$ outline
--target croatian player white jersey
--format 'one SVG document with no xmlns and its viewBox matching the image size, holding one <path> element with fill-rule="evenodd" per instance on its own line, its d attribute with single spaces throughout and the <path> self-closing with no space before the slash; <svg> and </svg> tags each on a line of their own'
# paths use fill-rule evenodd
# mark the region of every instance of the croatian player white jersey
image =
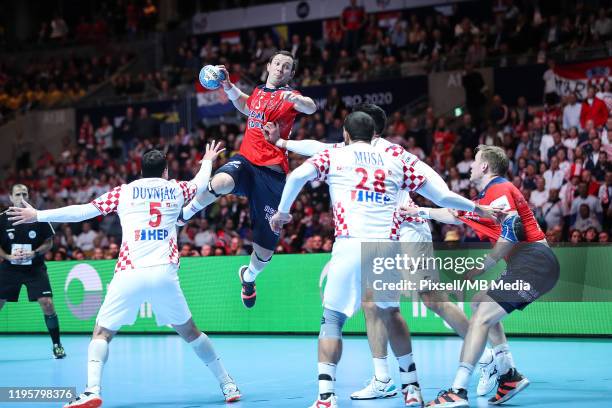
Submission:
<svg viewBox="0 0 612 408">
<path fill-rule="evenodd" d="M 120 218 L 123 234 L 121 247 L 115 271 L 169 264 L 179 265 L 179 253 L 177 243 L 176 224 L 181 208 L 193 198 L 197 191 L 197 187 L 194 183 L 185 181 L 168 180 L 161 178 L 144 178 L 117 187 L 92 201 L 93 205 L 104 215 L 116 212 Z"/>
<path fill-rule="evenodd" d="M 391 151 L 381 151 L 381 148 L 367 143 L 354 143 L 347 146 L 326 150 L 311 157 L 308 161 L 316 167 L 318 180 L 325 181 L 329 186 L 335 225 L 335 236 L 346 237 L 399 240 L 400 225 L 403 221 L 399 214 L 399 195 L 402 190 L 415 191 L 425 182 L 425 178 Z"/>
</svg>

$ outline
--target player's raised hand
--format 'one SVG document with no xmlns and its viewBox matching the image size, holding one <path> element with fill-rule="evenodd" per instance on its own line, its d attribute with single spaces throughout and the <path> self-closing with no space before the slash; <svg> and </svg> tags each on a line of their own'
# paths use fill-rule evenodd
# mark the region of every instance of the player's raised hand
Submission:
<svg viewBox="0 0 612 408">
<path fill-rule="evenodd" d="M 286 213 L 276 212 L 270 219 L 269 223 L 271 228 L 274 233 L 279 234 L 280 234 L 281 231 L 283 226 L 291 221 L 292 217 L 290 214 Z"/>
<path fill-rule="evenodd" d="M 209 160 L 214 161 L 224 150 L 225 152 L 225 148 L 221 148 L 222 144 L 222 141 L 216 142 L 214 140 L 209 143 L 207 143 L 205 153 L 202 160 Z"/>
<path fill-rule="evenodd" d="M 23 200 L 24 207 L 9 207 L 7 212 L 8 220 L 13 222 L 14 225 L 18 225 L 26 223 L 32 223 L 37 221 L 37 210 L 32 206 L 25 200 Z"/>
<path fill-rule="evenodd" d="M 220 81 L 221 84 L 225 90 L 229 90 L 232 86 L 230 79 L 229 73 L 227 69 L 224 65 L 217 65 L 216 68 L 218 68 L 224 74 L 226 79 Z"/>
<path fill-rule="evenodd" d="M 278 124 L 274 122 L 267 122 L 263 127 L 263 131 L 264 137 L 268 142 L 272 144 L 276 144 L 276 143 L 280 137 L 280 132 Z"/>
</svg>

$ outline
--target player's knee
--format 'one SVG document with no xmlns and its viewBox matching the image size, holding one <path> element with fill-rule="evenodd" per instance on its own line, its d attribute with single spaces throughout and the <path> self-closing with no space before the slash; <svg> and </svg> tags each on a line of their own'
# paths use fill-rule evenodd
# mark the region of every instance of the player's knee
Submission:
<svg viewBox="0 0 612 408">
<path fill-rule="evenodd" d="M 376 302 L 364 300 L 366 301 L 362 301 L 361 305 L 363 310 L 366 315 L 366 317 L 375 316 L 377 309 Z"/>
<path fill-rule="evenodd" d="M 229 174 L 225 173 L 219 173 L 213 176 L 208 185 L 208 191 L 212 194 L 216 196 L 224 195 L 228 194 L 232 192 L 235 186 L 234 180 Z"/>
<path fill-rule="evenodd" d="M 274 253 L 274 251 L 262 247 L 254 243 L 253 248 L 253 253 L 259 262 L 266 263 L 270 261 Z"/>
<path fill-rule="evenodd" d="M 44 313 L 48 315 L 54 313 L 54 309 L 52 299 L 49 297 L 38 298 L 38 302 L 43 310 Z"/>
<path fill-rule="evenodd" d="M 492 316 L 486 313 L 482 313 L 482 310 L 480 310 L 475 313 L 470 320 L 470 325 L 479 326 L 490 327 L 496 323 Z"/>
<path fill-rule="evenodd" d="M 101 339 L 105 340 L 110 343 L 114 335 L 114 332 L 108 329 L 101 326 L 96 325 L 94 328 L 93 335 L 92 337 L 95 339 Z"/>
<path fill-rule="evenodd" d="M 342 339 L 342 328 L 347 318 L 346 314 L 325 308 L 324 309 L 321 324 L 319 339 L 329 338 Z"/>
</svg>

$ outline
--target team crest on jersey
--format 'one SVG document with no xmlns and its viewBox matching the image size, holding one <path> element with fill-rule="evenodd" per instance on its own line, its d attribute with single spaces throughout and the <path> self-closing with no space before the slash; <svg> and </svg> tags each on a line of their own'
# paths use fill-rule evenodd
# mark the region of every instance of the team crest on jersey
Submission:
<svg viewBox="0 0 612 408">
<path fill-rule="evenodd" d="M 226 164 L 229 165 L 231 165 L 235 167 L 235 168 L 239 168 L 241 164 L 241 162 L 236 160 L 234 161 L 230 161 Z"/>
<path fill-rule="evenodd" d="M 162 241 L 166 239 L 169 235 L 168 230 L 162 229 L 143 229 L 139 230 L 134 230 L 134 241 Z"/>
<path fill-rule="evenodd" d="M 11 232 L 9 232 L 8 235 L 9 239 L 13 240 L 14 238 L 14 234 Z"/>
<path fill-rule="evenodd" d="M 36 238 L 37 235 L 35 231 L 34 230 L 30 230 L 28 234 L 29 238 L 32 239 Z"/>
</svg>

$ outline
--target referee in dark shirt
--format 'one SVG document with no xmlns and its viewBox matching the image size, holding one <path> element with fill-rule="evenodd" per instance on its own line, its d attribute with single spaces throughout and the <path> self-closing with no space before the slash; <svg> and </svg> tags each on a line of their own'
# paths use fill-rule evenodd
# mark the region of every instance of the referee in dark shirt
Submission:
<svg viewBox="0 0 612 408">
<path fill-rule="evenodd" d="M 17 303 L 22 284 L 27 288 L 29 301 L 39 303 L 43 311 L 46 325 L 53 343 L 53 354 L 55 358 L 64 358 L 66 354 L 60 342 L 59 322 L 52 300 L 52 292 L 44 260 L 44 254 L 52 248 L 54 231 L 50 223 L 41 223 L 14 225 L 7 218 L 7 214 L 3 213 L 0 216 L 0 256 L 3 260 L 0 264 L 0 310 L 7 301 Z M 28 190 L 26 186 L 21 184 L 16 184 L 11 188 L 10 200 L 15 207 L 25 207 L 23 201 L 28 199 Z"/>
</svg>

